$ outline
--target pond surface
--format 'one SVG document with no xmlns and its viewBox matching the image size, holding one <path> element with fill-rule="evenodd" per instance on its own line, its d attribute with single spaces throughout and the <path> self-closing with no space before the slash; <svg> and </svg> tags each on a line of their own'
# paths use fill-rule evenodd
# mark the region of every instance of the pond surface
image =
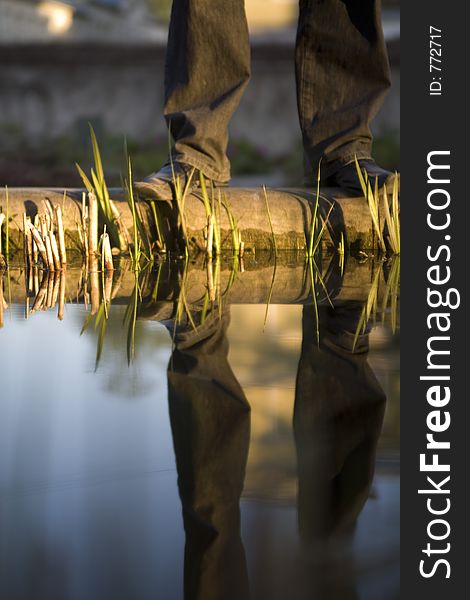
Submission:
<svg viewBox="0 0 470 600">
<path fill-rule="evenodd" d="M 252 257 L 244 267 L 164 264 L 136 278 L 126 266 L 115 272 L 112 283 L 99 273 L 99 281 L 75 268 L 49 279 L 16 267 L 3 277 L 4 304 L 0 334 L 0 595 L 1 599 L 68 600 L 217 600 L 390 599 L 399 597 L 399 375 L 397 290 L 389 287 L 397 269 L 383 263 L 349 261 L 343 273 L 325 268 L 320 276 L 295 259 L 260 264 Z M 43 305 L 35 301 L 43 288 Z"/>
</svg>

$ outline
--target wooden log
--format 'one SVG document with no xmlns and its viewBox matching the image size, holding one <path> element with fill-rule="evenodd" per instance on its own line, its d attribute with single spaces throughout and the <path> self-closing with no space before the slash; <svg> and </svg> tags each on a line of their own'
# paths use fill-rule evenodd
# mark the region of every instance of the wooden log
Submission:
<svg viewBox="0 0 470 600">
<path fill-rule="evenodd" d="M 6 302 L 5 301 L 3 293 L 3 277 L 1 273 L 0 274 L 0 328 L 3 328 L 4 324 L 4 311 Z"/>
<path fill-rule="evenodd" d="M 100 283 L 98 265 L 98 260 L 96 256 L 90 254 L 89 259 L 89 277 L 90 285 L 91 307 L 91 314 L 93 315 L 97 313 L 99 309 L 100 303 Z"/>
<path fill-rule="evenodd" d="M 66 288 L 66 276 L 64 270 L 60 274 L 59 300 L 58 309 L 58 316 L 57 314 L 59 320 L 63 320 L 65 308 Z"/>
<path fill-rule="evenodd" d="M 67 258 L 65 240 L 65 235 L 62 216 L 62 211 L 60 205 L 55 205 L 55 212 L 56 220 L 59 245 L 60 261 L 62 267 L 67 264 Z"/>
<path fill-rule="evenodd" d="M 250 248 L 271 250 L 275 239 L 278 250 L 304 250 L 317 192 L 312 188 L 268 189 L 272 227 L 271 231 L 263 188 L 235 188 L 229 187 L 221 191 L 222 204 L 227 197 L 245 245 L 245 252 Z M 333 204 L 333 209 L 329 218 L 329 225 L 323 244 L 338 247 L 343 233 L 345 250 L 372 250 L 377 248 L 377 241 L 373 229 L 370 212 L 366 200 L 362 197 L 349 196 L 341 190 L 332 188 L 322 188 L 320 195 L 320 215 L 325 216 Z M 11 213 L 23 214 L 25 199 L 40 207 L 43 198 L 48 197 L 54 203 L 64 202 L 63 219 L 64 229 L 69 232 L 68 240 L 77 236 L 76 229 L 81 220 L 80 206 L 83 189 L 69 189 L 63 197 L 63 189 L 15 188 L 9 190 Z M 207 216 L 200 195 L 197 191 L 187 195 L 185 202 L 185 218 L 191 248 L 205 251 L 206 246 L 203 233 L 207 225 Z M 177 228 L 174 224 L 176 212 L 174 207 L 165 202 L 158 202 L 160 230 L 169 249 L 174 246 Z M 129 231 L 132 227 L 132 216 L 122 190 L 111 188 L 110 193 L 124 225 Z M 217 224 L 220 231 L 222 249 L 232 250 L 231 233 L 226 213 L 223 209 Z M 381 223 L 385 226 L 382 202 L 379 210 Z M 18 225 L 12 221 L 11 228 L 14 232 Z M 5 192 L 0 188 L 0 203 Z"/>
<path fill-rule="evenodd" d="M 113 280 L 113 275 L 114 271 L 112 270 L 108 270 L 105 272 L 104 283 L 103 294 L 105 302 L 109 305 L 111 301 L 112 296 Z"/>
</svg>

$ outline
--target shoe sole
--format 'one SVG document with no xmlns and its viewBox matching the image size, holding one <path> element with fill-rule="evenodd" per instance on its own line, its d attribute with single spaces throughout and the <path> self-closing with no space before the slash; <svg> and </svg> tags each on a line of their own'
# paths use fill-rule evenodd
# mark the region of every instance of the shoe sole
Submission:
<svg viewBox="0 0 470 600">
<path fill-rule="evenodd" d="M 158 187 L 150 183 L 144 182 L 136 182 L 133 187 L 137 194 L 145 199 L 161 200 L 166 201 L 172 201 L 174 197 L 174 189 L 173 182 L 166 182 L 162 180 L 162 185 Z M 221 187 L 226 187 L 228 183 L 213 182 L 214 186 L 218 188 Z M 200 182 L 195 182 L 190 189 L 193 190 L 200 189 Z"/>
<path fill-rule="evenodd" d="M 340 189 L 350 194 L 354 194 L 354 197 L 364 197 L 363 192 L 361 187 L 354 188 L 350 187 L 344 187 L 337 184 L 335 185 L 332 184 L 326 179 L 320 182 L 321 187 Z M 385 183 L 379 186 L 379 191 L 382 191 L 384 187 L 389 195 L 393 192 L 395 173 L 393 173 L 386 179 Z M 400 192 L 400 173 L 397 173 L 398 183 L 398 192 Z M 316 188 L 316 183 L 312 184 L 304 183 L 304 187 L 310 187 L 315 186 Z M 374 182 L 372 179 L 371 184 L 374 190 Z"/>
</svg>

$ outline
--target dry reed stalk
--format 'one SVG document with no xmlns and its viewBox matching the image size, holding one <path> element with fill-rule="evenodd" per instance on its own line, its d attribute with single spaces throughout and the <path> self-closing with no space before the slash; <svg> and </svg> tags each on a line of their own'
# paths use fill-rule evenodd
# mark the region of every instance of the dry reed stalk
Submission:
<svg viewBox="0 0 470 600">
<path fill-rule="evenodd" d="M 38 251 L 42 259 L 45 269 L 48 265 L 48 260 L 46 248 L 44 242 L 40 233 L 38 229 L 34 226 L 30 226 L 31 233 L 35 243 Z M 38 262 L 36 260 L 35 264 Z"/>
<path fill-rule="evenodd" d="M 65 235 L 63 223 L 62 212 L 60 205 L 55 206 L 55 212 L 57 229 L 59 245 L 60 261 L 62 267 L 66 265 L 67 261 L 65 241 Z"/>
<path fill-rule="evenodd" d="M 101 241 L 102 239 L 102 268 L 107 271 L 114 271 L 113 258 L 109 236 L 105 231 L 102 236 Z"/>
<path fill-rule="evenodd" d="M 50 227 L 53 221 L 54 217 L 54 213 L 53 209 L 52 204 L 49 198 L 46 198 L 42 200 L 45 207 L 46 213 L 45 211 L 46 221 L 49 225 L 48 229 L 50 229 Z"/>
<path fill-rule="evenodd" d="M 58 314 L 58 319 L 62 321 L 64 316 L 65 303 L 66 283 L 66 277 L 63 271 L 60 274 L 59 295 Z"/>
<path fill-rule="evenodd" d="M 50 215 L 48 212 L 43 215 L 43 218 L 46 225 L 46 228 L 47 232 L 51 231 L 52 229 L 52 220 Z"/>
<path fill-rule="evenodd" d="M 35 240 L 33 234 L 32 236 L 32 245 L 33 263 L 35 266 L 38 262 L 39 256 L 39 254 L 38 246 Z M 39 225 L 39 217 L 37 213 L 34 218 L 33 224 L 36 229 L 38 229 Z"/>
<path fill-rule="evenodd" d="M 31 223 L 32 225 L 31 218 L 27 215 L 26 221 L 27 225 L 26 230 L 27 252 L 28 260 L 28 264 L 31 268 L 33 261 L 33 240 L 30 228 Z"/>
<path fill-rule="evenodd" d="M 95 256 L 98 250 L 98 202 L 95 194 L 90 192 L 88 195 L 89 207 L 88 218 L 88 248 L 89 252 L 88 253 L 90 257 Z"/>
<path fill-rule="evenodd" d="M 51 240 L 49 236 L 49 234 L 46 230 L 45 234 L 45 242 L 47 258 L 47 267 L 49 271 L 54 271 L 55 269 L 54 264 L 54 260 L 52 251 Z"/>
<path fill-rule="evenodd" d="M 207 217 L 207 239 L 206 250 L 208 258 L 212 258 L 212 254 L 214 227 L 214 219 L 213 217 L 210 213 Z"/>
<path fill-rule="evenodd" d="M 49 231 L 48 235 L 50 239 L 54 265 L 56 271 L 60 271 L 61 269 L 61 262 L 60 257 L 59 250 L 56 237 L 52 230 L 50 231 Z"/>
<path fill-rule="evenodd" d="M 36 297 L 39 291 L 39 268 L 35 265 L 33 268 L 33 291 Z"/>
<path fill-rule="evenodd" d="M 41 227 L 41 232 L 45 247 L 47 260 L 46 264 L 46 268 L 53 271 L 54 269 L 54 265 L 52 251 L 51 242 L 48 233 L 47 222 L 44 216 L 40 219 Z"/>
</svg>

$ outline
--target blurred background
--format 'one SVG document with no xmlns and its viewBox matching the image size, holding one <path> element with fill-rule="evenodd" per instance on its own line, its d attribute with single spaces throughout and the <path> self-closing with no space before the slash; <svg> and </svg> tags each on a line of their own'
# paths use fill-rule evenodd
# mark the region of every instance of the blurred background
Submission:
<svg viewBox="0 0 470 600">
<path fill-rule="evenodd" d="M 171 0 L 0 0 L 0 185 L 19 186 L 82 186 L 74 165 L 76 161 L 88 168 L 91 162 L 88 122 L 92 122 L 99 139 L 109 185 L 119 185 L 123 151 L 123 139 L 127 139 L 136 177 L 145 175 L 159 167 L 166 158 L 168 139 L 162 114 L 164 57 Z M 245 0 L 251 34 L 252 56 L 252 79 L 241 104 L 232 121 L 229 152 L 235 183 L 239 185 L 299 185 L 302 177 L 302 150 L 297 116 L 293 56 L 298 5 L 298 0 Z M 399 0 L 383 0 L 383 22 L 392 67 L 393 85 L 383 108 L 374 123 L 375 157 L 383 166 L 399 169 L 399 97 L 400 93 Z"/>
</svg>

